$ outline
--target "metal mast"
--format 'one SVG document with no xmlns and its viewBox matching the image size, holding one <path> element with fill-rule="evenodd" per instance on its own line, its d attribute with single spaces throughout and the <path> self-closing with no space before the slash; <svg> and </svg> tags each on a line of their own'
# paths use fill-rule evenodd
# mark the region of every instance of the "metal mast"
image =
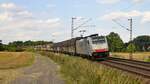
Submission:
<svg viewBox="0 0 150 84">
<path fill-rule="evenodd" d="M 132 23 L 133 21 L 131 17 L 130 19 L 128 19 L 130 22 L 130 39 L 131 47 L 131 51 L 129 57 L 130 55 L 130 59 L 132 59 L 133 55 L 133 50 L 132 37 Z"/>
<path fill-rule="evenodd" d="M 95 25 L 88 25 L 86 24 L 92 20 L 91 18 L 90 18 L 85 21 L 84 21 L 79 25 L 76 26 L 74 25 L 75 19 L 79 19 L 76 17 L 72 17 L 71 28 L 71 38 L 75 37 L 74 36 L 74 31 L 82 27 L 95 27 Z M 83 18 L 82 17 L 82 19 L 83 19 Z"/>
<path fill-rule="evenodd" d="M 71 38 L 75 37 L 74 36 L 73 34 L 74 30 L 74 20 L 77 18 L 73 17 L 72 16 L 71 28 Z"/>
</svg>

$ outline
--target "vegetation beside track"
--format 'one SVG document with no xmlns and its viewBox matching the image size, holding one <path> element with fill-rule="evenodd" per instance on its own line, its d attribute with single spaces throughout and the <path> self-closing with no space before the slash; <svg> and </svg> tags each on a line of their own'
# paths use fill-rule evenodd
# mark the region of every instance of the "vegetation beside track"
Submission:
<svg viewBox="0 0 150 84">
<path fill-rule="evenodd" d="M 17 68 L 25 66 L 27 66 L 33 63 L 34 59 L 34 54 L 29 52 L 0 52 L 0 69 L 10 69 Z"/>
<path fill-rule="evenodd" d="M 148 62 L 150 62 L 150 52 L 135 52 L 137 53 L 133 53 L 133 59 L 136 60 Z M 112 52 L 112 57 L 116 57 L 120 58 L 129 59 L 129 53 L 117 52 L 113 53 Z"/>
<path fill-rule="evenodd" d="M 57 63 L 61 66 L 60 71 L 65 80 L 66 80 L 67 84 L 143 84 L 144 82 L 144 81 L 141 77 L 134 75 L 129 74 L 120 70 L 115 69 L 102 65 L 98 64 L 100 63 L 90 61 L 86 59 L 79 57 L 70 56 L 62 54 L 58 54 L 46 52 L 42 52 L 40 53 L 44 56 L 47 56 L 53 60 L 53 61 Z"/>
</svg>

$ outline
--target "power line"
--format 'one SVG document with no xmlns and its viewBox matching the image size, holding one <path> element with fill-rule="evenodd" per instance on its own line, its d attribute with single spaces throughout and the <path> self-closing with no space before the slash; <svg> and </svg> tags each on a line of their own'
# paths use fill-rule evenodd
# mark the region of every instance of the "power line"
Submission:
<svg viewBox="0 0 150 84">
<path fill-rule="evenodd" d="M 83 37 L 83 36 L 86 31 L 87 30 L 80 30 L 79 32 L 81 33 L 81 37 Z"/>
<path fill-rule="evenodd" d="M 124 26 L 118 22 L 114 19 L 111 20 L 123 28 L 129 31 L 130 31 L 130 29 Z"/>
<path fill-rule="evenodd" d="M 87 23 L 92 20 L 91 18 L 87 20 L 78 26 L 73 29 L 76 30 L 81 27 Z"/>
<path fill-rule="evenodd" d="M 132 27 L 133 23 L 132 25 L 133 21 L 131 17 L 130 19 L 128 19 L 130 22 L 130 28 L 128 28 L 124 26 L 115 20 L 113 20 L 115 19 L 111 20 L 121 27 L 129 31 L 130 33 L 130 37 L 131 47 L 131 51 L 129 57 L 130 55 L 130 59 L 132 59 L 133 55 L 133 50 L 132 52 L 133 48 L 132 45 L 133 47 L 132 42 L 132 35 L 133 37 L 132 31 Z"/>
<path fill-rule="evenodd" d="M 74 31 L 81 27 L 94 27 L 96 25 L 85 25 L 93 19 L 90 18 L 79 25 L 80 26 L 74 27 L 74 23 L 77 18 L 75 17 L 72 18 L 71 29 L 71 38 L 75 37 L 74 36 Z M 82 19 L 83 19 L 83 18 L 82 17 Z"/>
</svg>

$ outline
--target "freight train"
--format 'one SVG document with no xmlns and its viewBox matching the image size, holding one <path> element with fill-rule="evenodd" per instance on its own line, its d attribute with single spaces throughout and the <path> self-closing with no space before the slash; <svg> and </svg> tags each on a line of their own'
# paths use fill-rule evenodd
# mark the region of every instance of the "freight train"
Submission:
<svg viewBox="0 0 150 84">
<path fill-rule="evenodd" d="M 64 41 L 56 43 L 53 44 L 51 48 L 53 52 L 54 51 L 55 52 L 69 54 L 76 55 L 80 56 L 78 55 L 92 59 L 98 59 L 107 58 L 109 55 L 108 45 L 107 40 L 105 36 L 99 36 L 98 34 L 94 34 L 89 36 L 83 37 L 78 37 L 74 38 Z"/>
</svg>

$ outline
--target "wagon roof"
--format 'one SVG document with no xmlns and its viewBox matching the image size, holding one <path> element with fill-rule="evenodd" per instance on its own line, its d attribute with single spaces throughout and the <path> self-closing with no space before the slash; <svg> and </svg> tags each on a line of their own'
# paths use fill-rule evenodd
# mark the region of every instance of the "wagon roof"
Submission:
<svg viewBox="0 0 150 84">
<path fill-rule="evenodd" d="M 56 43 L 53 44 L 53 47 L 60 46 L 67 46 L 74 45 L 75 41 L 78 40 L 82 39 L 82 37 L 77 37 L 75 38 L 74 38 L 60 42 Z"/>
</svg>

